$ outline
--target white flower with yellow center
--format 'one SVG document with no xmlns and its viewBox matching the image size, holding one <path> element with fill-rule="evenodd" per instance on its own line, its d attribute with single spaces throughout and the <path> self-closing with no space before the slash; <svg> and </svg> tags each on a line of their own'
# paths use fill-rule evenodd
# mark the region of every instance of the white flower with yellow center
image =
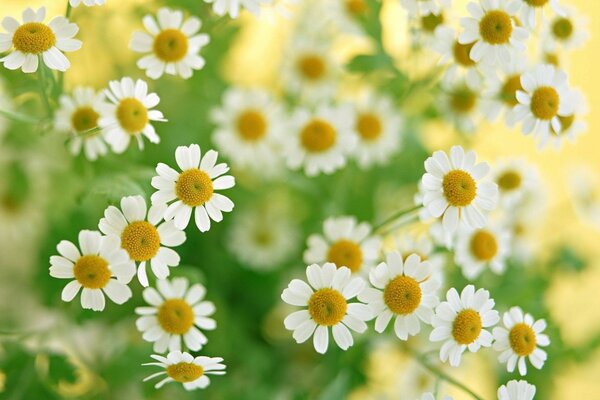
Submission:
<svg viewBox="0 0 600 400">
<path fill-rule="evenodd" d="M 166 374 L 166 377 L 157 383 L 154 388 L 159 389 L 165 384 L 171 382 L 180 382 L 186 390 L 203 389 L 207 387 L 210 383 L 209 375 L 225 375 L 225 370 L 226 366 L 222 363 L 223 359 L 219 357 L 213 357 L 199 356 L 194 358 L 190 353 L 178 351 L 170 351 L 166 357 L 159 355 L 150 355 L 156 362 L 145 363 L 144 366 L 156 366 L 164 369 L 145 378 L 144 382 Z"/>
<path fill-rule="evenodd" d="M 519 0 L 480 0 L 479 3 L 471 2 L 466 6 L 472 17 L 461 18 L 461 24 L 465 30 L 459 36 L 459 42 L 466 45 L 473 44 L 469 54 L 473 61 L 495 66 L 498 62 L 508 64 L 512 61 L 514 52 L 523 52 L 527 49 L 524 42 L 528 37 L 528 31 L 515 23 L 515 16 L 520 7 Z"/>
<path fill-rule="evenodd" d="M 162 7 L 158 11 L 156 20 L 153 15 L 146 15 L 143 19 L 143 23 L 148 33 L 139 31 L 134 32 L 129 45 L 130 49 L 136 52 L 150 53 L 138 60 L 137 66 L 146 71 L 146 75 L 152 79 L 158 79 L 165 73 L 172 75 L 178 75 L 185 79 L 191 78 L 194 70 L 201 70 L 205 64 L 205 59 L 198 54 L 202 47 L 209 43 L 209 36 L 205 34 L 198 34 L 202 22 L 197 17 L 189 17 L 184 21 L 183 12 L 179 10 L 173 10 Z"/>
<path fill-rule="evenodd" d="M 175 228 L 183 230 L 188 226 L 193 210 L 196 226 L 202 232 L 209 231 L 211 224 L 211 219 L 216 222 L 222 221 L 224 212 L 229 212 L 233 210 L 234 204 L 229 198 L 215 191 L 232 188 L 235 184 L 235 178 L 230 175 L 224 175 L 230 168 L 224 163 L 216 164 L 218 153 L 211 149 L 201 157 L 201 149 L 196 143 L 188 146 L 178 146 L 175 153 L 176 162 L 182 172 L 178 172 L 165 164 L 159 163 L 156 168 L 158 175 L 152 178 L 152 186 L 158 190 L 151 197 L 153 203 L 171 203 L 166 210 L 164 217 L 167 222 L 173 220 Z"/>
<path fill-rule="evenodd" d="M 575 143 L 578 136 L 588 131 L 588 126 L 584 119 L 585 116 L 588 112 L 588 108 L 585 97 L 581 91 L 577 90 L 570 91 L 569 99 L 567 101 L 572 105 L 573 111 L 570 115 L 558 117 L 562 128 L 558 131 L 552 128 L 552 132 L 547 138 L 546 136 L 540 137 L 539 147 L 543 148 L 547 143 L 546 139 L 553 143 L 555 148 L 559 149 L 564 141 L 567 140 L 571 143 Z"/>
<path fill-rule="evenodd" d="M 77 7 L 81 4 L 83 4 L 88 7 L 104 5 L 106 0 L 69 0 L 69 4 L 73 7 Z"/>
<path fill-rule="evenodd" d="M 557 15 L 563 15 L 563 11 L 558 4 L 558 0 L 517 0 L 520 7 L 519 16 L 519 20 L 526 26 L 531 29 L 535 28 L 537 20 L 537 13 L 539 12 L 543 21 L 544 17 L 544 8 L 549 5 Z"/>
<path fill-rule="evenodd" d="M 439 46 L 438 40 L 442 39 L 448 42 L 447 37 L 440 38 L 438 31 L 449 29 L 449 25 L 452 20 L 452 3 L 448 2 L 446 5 L 442 6 L 437 14 L 430 13 L 430 14 L 421 16 L 415 21 L 416 25 L 415 36 L 415 42 L 423 47 L 428 48 L 430 47 L 435 49 L 435 46 Z"/>
<path fill-rule="evenodd" d="M 535 321 L 531 315 L 523 312 L 520 307 L 512 307 L 509 311 L 504 313 L 503 318 L 504 327 L 497 327 L 493 329 L 494 343 L 494 349 L 500 352 L 498 359 L 501 363 L 507 363 L 507 371 L 512 373 L 518 365 L 518 370 L 521 376 L 525 376 L 527 372 L 526 359 L 528 358 L 532 365 L 537 369 L 541 369 L 547 358 L 547 353 L 538 346 L 544 347 L 550 345 L 550 340 L 548 336 L 542 333 L 546 327 L 546 323 L 543 319 Z"/>
<path fill-rule="evenodd" d="M 523 159 L 514 158 L 500 161 L 492 170 L 492 180 L 498 185 L 499 199 L 499 203 L 504 206 L 510 208 L 520 203 L 526 195 L 537 188 L 539 184 L 539 177 L 537 171 L 536 166 Z"/>
<path fill-rule="evenodd" d="M 63 94 L 59 99 L 60 107 L 56 112 L 55 117 L 55 128 L 58 130 L 68 132 L 72 134 L 70 141 L 69 148 L 73 155 L 78 155 L 83 147 L 84 153 L 87 159 L 93 161 L 107 153 L 107 146 L 102 137 L 102 132 L 98 126 L 98 121 L 100 117 L 100 113 L 105 104 L 104 94 L 101 92 L 95 92 L 91 87 L 77 87 L 73 90 L 72 95 Z"/>
<path fill-rule="evenodd" d="M 455 30 L 447 26 L 441 26 L 435 29 L 435 39 L 431 44 L 432 48 L 438 52 L 441 56 L 439 64 L 448 66 L 444 79 L 452 81 L 457 76 L 464 77 L 467 85 L 471 88 L 475 90 L 481 87 L 482 83 L 482 74 L 478 64 L 470 58 L 470 52 L 476 42 L 464 44 L 459 42 Z"/>
<path fill-rule="evenodd" d="M 232 18 L 236 18 L 240 15 L 240 10 L 244 8 L 254 15 L 259 15 L 261 10 L 261 6 L 269 4 L 273 1 L 271 0 L 203 0 L 207 3 L 212 4 L 213 11 L 219 16 L 223 16 L 227 14 Z"/>
<path fill-rule="evenodd" d="M 462 291 L 460 296 L 455 288 L 451 288 L 446 295 L 447 300 L 438 305 L 432 318 L 433 330 L 430 335 L 429 339 L 434 342 L 444 341 L 440 351 L 440 359 L 444 362 L 449 361 L 451 366 L 456 367 L 460 365 L 462 353 L 468 348 L 470 352 L 476 352 L 482 347 L 491 347 L 493 338 L 491 334 L 486 328 L 496 325 L 499 320 L 499 313 L 494 309 L 495 301 L 489 297 L 489 291 L 482 289 L 475 291 L 474 285 L 468 285 Z"/>
<path fill-rule="evenodd" d="M 482 114 L 480 110 L 482 104 L 480 94 L 481 88 L 472 86 L 466 81 L 464 77 L 454 76 L 461 73 L 455 69 L 453 70 L 448 70 L 441 83 L 443 91 L 441 98 L 441 108 L 446 118 L 452 122 L 458 131 L 466 133 L 473 133 L 477 127 Z"/>
<path fill-rule="evenodd" d="M 170 248 L 181 245 L 186 239 L 185 233 L 181 230 L 176 228 L 173 222 L 169 221 L 161 224 L 166 208 L 165 204 L 157 205 L 152 205 L 147 214 L 147 207 L 144 198 L 140 196 L 130 196 L 121 198 L 121 210 L 113 206 L 109 206 L 104 213 L 104 217 L 99 222 L 99 230 L 107 235 L 115 235 L 121 238 L 121 247 L 125 249 L 131 260 L 139 263 L 137 273 L 138 279 L 143 287 L 147 287 L 149 283 L 145 266 L 149 263 L 154 274 L 158 279 L 164 279 L 170 275 L 169 267 L 175 267 L 179 265 L 180 259 L 179 254 Z"/>
<path fill-rule="evenodd" d="M 132 138 L 136 139 L 140 149 L 144 148 L 143 135 L 152 143 L 159 143 L 160 139 L 150 121 L 166 121 L 161 111 L 152 109 L 161 101 L 156 93 L 148 93 L 148 86 L 146 82 L 139 79 L 134 82 L 132 78 L 126 77 L 118 81 L 109 81 L 109 90 L 105 90 L 105 94 L 112 104 L 107 104 L 102 113 L 98 124 L 104 131 L 105 140 L 111 145 L 113 153 L 123 153 L 129 145 Z"/>
<path fill-rule="evenodd" d="M 65 286 L 61 295 L 63 301 L 70 302 L 78 293 L 81 288 L 81 304 L 84 309 L 91 309 L 95 311 L 102 311 L 105 306 L 104 294 L 117 304 L 122 304 L 132 297 L 131 289 L 127 285 L 135 274 L 135 266 L 129 259 L 126 252 L 121 249 L 118 236 L 102 236 L 99 232 L 83 230 L 79 234 L 79 244 L 81 251 L 70 241 L 63 240 L 56 246 L 60 256 L 51 256 L 49 273 L 53 277 L 63 279 L 74 279 Z"/>
<path fill-rule="evenodd" d="M 332 217 L 325 220 L 323 224 L 323 235 L 313 233 L 307 240 L 308 246 L 303 257 L 305 263 L 311 264 L 327 262 L 332 263 L 338 268 L 343 267 L 349 268 L 352 273 L 368 273 L 369 269 L 378 261 L 382 242 L 379 236 L 371 235 L 371 226 L 365 222 L 360 223 L 353 217 Z"/>
<path fill-rule="evenodd" d="M 371 310 L 367 305 L 357 302 L 348 301 L 357 296 L 366 286 L 365 281 L 359 277 L 352 278 L 350 269 L 344 267 L 338 268 L 332 263 L 325 263 L 322 267 L 316 264 L 307 267 L 306 274 L 309 284 L 299 279 L 293 279 L 280 297 L 287 303 L 294 306 L 306 307 L 306 309 L 294 312 L 287 316 L 284 321 L 285 328 L 293 331 L 293 337 L 297 343 L 302 343 L 308 340 L 314 333 L 313 340 L 314 347 L 317 352 L 323 354 L 327 351 L 329 340 L 329 328 L 331 328 L 334 340 L 342 350 L 346 350 L 353 345 L 353 338 L 348 328 L 360 333 L 366 332 L 367 327 L 366 322 L 372 318 Z"/>
<path fill-rule="evenodd" d="M 533 400 L 536 392 L 536 387 L 523 380 L 515 381 L 517 380 L 512 380 L 507 383 L 508 384 L 500 386 L 497 392 L 498 400 Z"/>
<path fill-rule="evenodd" d="M 487 227 L 482 229 L 467 230 L 457 235 L 457 242 L 455 254 L 455 261 L 460 267 L 464 276 L 470 280 L 474 280 L 487 268 L 497 274 L 502 274 L 506 268 L 506 260 L 510 253 L 511 234 L 508 230 L 497 227 Z"/>
<path fill-rule="evenodd" d="M 81 48 L 82 42 L 73 38 L 79 30 L 78 26 L 61 16 L 54 17 L 48 24 L 43 23 L 46 15 L 46 8 L 42 7 L 35 11 L 29 7 L 22 13 L 23 21 L 21 25 L 16 19 L 6 16 L 2 21 L 2 26 L 7 32 L 0 34 L 0 53 L 6 52 L 12 49 L 9 54 L 0 59 L 5 68 L 12 70 L 20 69 L 26 73 L 32 73 L 37 71 L 40 59 L 50 69 L 61 71 L 65 71 L 70 67 L 70 63 L 63 53 L 75 51 Z"/>
<path fill-rule="evenodd" d="M 543 24 L 541 36 L 543 40 L 542 44 L 546 51 L 556 51 L 562 49 L 572 49 L 580 47 L 589 39 L 589 35 L 587 27 L 588 23 L 587 19 L 579 16 L 578 12 L 573 7 L 563 7 L 563 14 L 556 16 Z"/>
<path fill-rule="evenodd" d="M 450 158 L 442 151 L 437 151 L 425 161 L 426 172 L 422 179 L 423 204 L 433 218 L 442 218 L 442 223 L 445 231 L 454 233 L 460 224 L 466 227 L 481 228 L 485 226 L 487 219 L 483 212 L 490 211 L 496 207 L 498 191 L 496 184 L 483 179 L 487 174 L 489 170 L 487 163 L 476 163 L 476 154 L 473 150 L 465 153 L 461 146 L 453 146 L 450 152 Z"/>
<path fill-rule="evenodd" d="M 400 4 L 407 10 L 408 14 L 412 17 L 424 16 L 432 14 L 439 15 L 442 9 L 449 6 L 451 4 L 451 0 L 400 0 Z"/>
<path fill-rule="evenodd" d="M 381 263 L 370 271 L 369 279 L 374 288 L 366 288 L 359 294 L 358 299 L 368 304 L 376 317 L 375 330 L 380 333 L 384 331 L 393 317 L 395 317 L 394 330 L 397 337 L 402 340 L 407 340 L 409 336 L 416 336 L 421 330 L 421 321 L 426 324 L 430 324 L 433 313 L 433 308 L 440 302 L 436 294 L 440 286 L 440 282 L 431 276 L 431 270 L 428 261 L 421 261 L 418 255 L 412 253 L 404 262 L 399 252 L 391 252 L 386 255 L 386 262 Z"/>
<path fill-rule="evenodd" d="M 195 284 L 188 288 L 190 282 L 185 278 L 175 278 L 171 280 L 158 280 L 156 283 L 158 291 L 150 286 L 143 291 L 143 298 L 151 306 L 135 308 L 136 313 L 141 316 L 136 322 L 137 329 L 143 333 L 143 339 L 154 343 L 154 352 L 163 353 L 167 350 L 172 351 L 179 351 L 182 347 L 182 341 L 187 348 L 194 351 L 199 351 L 208 340 L 201 330 L 213 330 L 217 327 L 215 320 L 209 317 L 216 311 L 213 302 L 203 300 L 207 290 L 200 284 Z"/>
</svg>

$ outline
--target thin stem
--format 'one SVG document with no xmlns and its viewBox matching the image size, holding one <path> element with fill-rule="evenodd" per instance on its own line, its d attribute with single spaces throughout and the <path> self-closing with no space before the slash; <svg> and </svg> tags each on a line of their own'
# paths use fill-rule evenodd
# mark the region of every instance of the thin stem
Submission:
<svg viewBox="0 0 600 400">
<path fill-rule="evenodd" d="M 71 3 L 70 5 L 70 0 L 67 0 L 67 6 L 65 14 L 65 16 L 68 20 L 69 19 L 71 14 L 72 8 Z"/>
<path fill-rule="evenodd" d="M 52 115 L 52 111 L 47 91 L 47 87 L 45 65 L 40 55 L 38 71 L 39 75 L 40 89 L 42 100 L 46 109 L 47 113 L 49 117 Z"/>
<path fill-rule="evenodd" d="M 420 209 L 422 207 L 419 205 L 412 207 L 408 209 L 402 210 L 393 214 L 388 218 L 373 227 L 373 231 L 379 231 L 385 226 L 395 221 L 404 216 L 414 212 Z"/>
<path fill-rule="evenodd" d="M 42 120 L 37 119 L 24 114 L 18 113 L 12 111 L 4 110 L 0 109 L 0 116 L 4 117 L 7 119 L 12 120 L 18 122 L 22 122 L 26 123 L 35 124 L 42 122 Z"/>
<path fill-rule="evenodd" d="M 58 86 L 58 97 L 63 93 L 64 89 L 64 72 L 59 72 L 58 77 L 57 88 Z M 67 0 L 67 5 L 65 15 L 66 18 L 69 19 L 72 11 L 72 7 L 70 3 L 70 0 Z"/>
</svg>

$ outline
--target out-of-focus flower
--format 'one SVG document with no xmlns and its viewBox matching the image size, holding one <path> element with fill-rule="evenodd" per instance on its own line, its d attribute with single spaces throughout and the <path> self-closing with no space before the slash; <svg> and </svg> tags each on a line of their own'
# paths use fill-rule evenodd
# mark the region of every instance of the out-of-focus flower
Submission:
<svg viewBox="0 0 600 400">
<path fill-rule="evenodd" d="M 536 387 L 523 380 L 515 381 L 517 380 L 512 380 L 507 383 L 508 384 L 500 386 L 497 392 L 498 400 L 533 400 L 536 392 Z"/>
<path fill-rule="evenodd" d="M 499 162 L 492 170 L 492 180 L 498 185 L 499 199 L 499 203 L 507 207 L 512 207 L 519 204 L 526 195 L 530 192 L 537 189 L 540 183 L 538 173 L 535 165 L 527 162 L 523 159 L 507 159 Z"/>
<path fill-rule="evenodd" d="M 428 261 L 431 276 L 443 284 L 444 280 L 444 274 L 442 270 L 444 265 L 445 256 L 440 253 L 434 253 L 434 243 L 431 236 L 427 234 L 416 235 L 411 233 L 406 233 L 396 238 L 395 243 L 395 247 L 402 257 L 405 261 L 410 254 L 417 254 L 422 261 Z"/>
<path fill-rule="evenodd" d="M 455 261 L 460 267 L 464 276 L 470 280 L 476 279 L 487 267 L 496 274 L 502 274 L 506 268 L 506 259 L 510 253 L 511 236 L 509 231 L 500 227 L 487 227 L 482 229 L 468 230 L 457 233 L 457 242 L 455 254 Z"/>
<path fill-rule="evenodd" d="M 447 26 L 440 26 L 435 31 L 435 38 L 431 44 L 432 48 L 441 54 L 440 64 L 449 66 L 446 72 L 446 79 L 449 83 L 457 77 L 464 78 L 467 85 L 474 90 L 480 88 L 483 80 L 479 65 L 471 59 L 470 52 L 475 42 L 463 44 L 458 41 L 455 30 Z"/>
<path fill-rule="evenodd" d="M 544 7 L 551 7 L 555 13 L 562 15 L 563 13 L 562 9 L 559 5 L 557 0 L 515 0 L 520 7 L 519 12 L 519 20 L 532 31 L 535 27 L 537 22 L 537 16 L 538 10 L 543 20 L 544 17 Z"/>
<path fill-rule="evenodd" d="M 232 18 L 237 18 L 239 15 L 241 9 L 244 8 L 253 14 L 259 15 L 261 6 L 269 4 L 274 0 L 203 0 L 207 3 L 211 3 L 214 11 L 217 15 L 221 16 L 228 14 Z"/>
<path fill-rule="evenodd" d="M 583 118 L 588 112 L 588 108 L 585 97 L 581 91 L 577 90 L 572 90 L 568 101 L 572 104 L 573 112 L 571 115 L 565 116 L 558 116 L 561 128 L 558 132 L 552 127 L 552 133 L 548 136 L 549 141 L 553 143 L 555 148 L 559 149 L 564 141 L 567 140 L 572 143 L 575 143 L 578 136 L 586 132 L 588 128 L 587 124 Z M 542 147 L 546 145 L 545 137 L 540 138 L 539 146 Z"/>
<path fill-rule="evenodd" d="M 156 390 L 160 388 L 165 384 L 171 382 L 180 382 L 186 390 L 203 389 L 207 387 L 210 383 L 210 378 L 206 375 L 224 375 L 226 366 L 222 363 L 223 359 L 219 357 L 213 357 L 199 356 L 194 358 L 190 353 L 178 351 L 171 351 L 166 357 L 158 355 L 150 355 L 157 362 L 145 363 L 144 366 L 157 366 L 164 369 L 145 378 L 144 382 L 164 375 L 168 376 L 155 385 Z"/>
<path fill-rule="evenodd" d="M 569 174 L 568 186 L 573 206 L 580 220 L 593 226 L 600 230 L 600 194 L 598 193 L 599 181 L 597 172 L 582 166 L 572 168 Z"/>
<path fill-rule="evenodd" d="M 545 50 L 550 51 L 559 51 L 563 49 L 572 49 L 580 47 L 588 40 L 589 36 L 587 28 L 587 19 L 579 16 L 576 10 L 572 7 L 560 6 L 564 14 L 554 16 L 554 18 L 544 23 L 541 35 L 542 45 Z"/>
<path fill-rule="evenodd" d="M 444 93 L 441 97 L 441 108 L 445 118 L 451 121 L 459 132 L 470 133 L 474 133 L 478 124 L 481 119 L 481 113 L 480 109 L 481 103 L 480 93 L 481 87 L 472 87 L 462 78 L 452 75 L 460 72 L 457 70 L 447 71 L 441 84 Z"/>
<path fill-rule="evenodd" d="M 104 5 L 106 0 L 69 0 L 69 4 L 73 7 L 77 7 L 81 4 L 83 4 L 88 7 L 95 6 L 99 6 Z"/>
<path fill-rule="evenodd" d="M 400 4 L 405 8 L 411 17 L 425 16 L 430 14 L 439 15 L 443 8 L 449 6 L 452 0 L 400 0 Z"/>
<path fill-rule="evenodd" d="M 37 72 L 40 58 L 48 68 L 60 71 L 65 71 L 70 67 L 70 63 L 63 53 L 75 51 L 81 48 L 82 42 L 73 38 L 79 30 L 78 26 L 61 16 L 54 17 L 48 24 L 43 23 L 46 15 L 46 7 L 42 7 L 35 11 L 29 7 L 22 13 L 23 21 L 22 25 L 12 17 L 4 17 L 2 24 L 7 33 L 0 34 L 0 53 L 13 49 L 8 55 L 0 59 L 5 68 L 12 70 L 20 69 L 25 73 Z"/>
</svg>

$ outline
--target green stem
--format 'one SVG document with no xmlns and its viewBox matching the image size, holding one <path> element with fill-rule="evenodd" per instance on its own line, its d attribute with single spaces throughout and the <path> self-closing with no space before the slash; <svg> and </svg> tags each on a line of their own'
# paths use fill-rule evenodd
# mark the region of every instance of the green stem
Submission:
<svg viewBox="0 0 600 400">
<path fill-rule="evenodd" d="M 373 227 L 373 231 L 379 231 L 385 226 L 395 221 L 404 216 L 412 213 L 420 209 L 422 207 L 419 205 L 415 206 L 412 206 L 414 207 L 408 209 L 402 210 L 393 214 L 388 218 Z"/>
<path fill-rule="evenodd" d="M 71 14 L 72 8 L 69 0 L 67 0 L 67 6 L 65 14 L 65 16 L 68 20 L 69 19 Z"/>
<path fill-rule="evenodd" d="M 18 113 L 12 111 L 4 110 L 0 109 L 0 116 L 4 117 L 7 119 L 12 120 L 18 122 L 22 122 L 32 124 L 36 124 L 42 122 L 42 120 L 37 119 L 24 114 Z"/>
<path fill-rule="evenodd" d="M 58 77 L 57 90 L 58 88 L 57 99 L 63 93 L 64 89 L 64 72 L 59 72 Z M 72 7 L 69 0 L 67 0 L 67 5 L 65 15 L 66 18 L 69 19 L 72 11 Z"/>
<path fill-rule="evenodd" d="M 39 75 L 40 89 L 42 100 L 46 109 L 49 118 L 52 114 L 52 110 L 48 96 L 47 87 L 45 65 L 41 56 L 39 56 L 39 65 L 38 69 Z"/>
</svg>

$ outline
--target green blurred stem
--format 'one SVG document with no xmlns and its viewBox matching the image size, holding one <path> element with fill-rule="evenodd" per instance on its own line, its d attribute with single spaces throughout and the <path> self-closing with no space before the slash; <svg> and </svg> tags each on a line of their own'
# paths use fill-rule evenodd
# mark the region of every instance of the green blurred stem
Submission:
<svg viewBox="0 0 600 400">
<path fill-rule="evenodd" d="M 68 20 L 69 19 L 71 14 L 72 8 L 71 3 L 70 5 L 70 0 L 67 0 L 67 6 L 65 14 L 65 16 Z"/>
<path fill-rule="evenodd" d="M 18 113 L 12 111 L 4 110 L 0 109 L 0 117 L 4 117 L 4 118 L 18 122 L 22 122 L 32 124 L 36 124 L 42 122 L 41 120 L 34 118 L 24 114 Z"/>
<path fill-rule="evenodd" d="M 39 78 L 41 96 L 49 118 L 52 114 L 52 111 L 47 91 L 46 70 L 45 65 L 41 56 L 39 56 L 39 64 L 38 68 Z"/>
<path fill-rule="evenodd" d="M 419 205 L 408 209 L 402 210 L 393 214 L 388 218 L 373 227 L 373 231 L 379 231 L 384 227 L 389 224 L 401 218 L 414 212 L 419 210 L 422 207 Z"/>
<path fill-rule="evenodd" d="M 58 89 L 58 93 L 57 97 L 58 97 L 63 93 L 64 87 L 64 72 L 59 72 L 58 77 L 58 81 L 57 85 Z M 67 0 L 67 5 L 65 15 L 66 18 L 69 19 L 72 11 L 72 7 L 70 3 L 70 0 Z"/>
</svg>

